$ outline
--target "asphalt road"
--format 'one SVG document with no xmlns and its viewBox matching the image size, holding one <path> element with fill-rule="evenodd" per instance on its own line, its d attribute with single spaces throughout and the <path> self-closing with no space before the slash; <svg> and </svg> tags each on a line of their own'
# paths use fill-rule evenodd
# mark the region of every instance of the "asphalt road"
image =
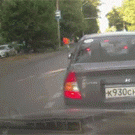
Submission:
<svg viewBox="0 0 135 135">
<path fill-rule="evenodd" d="M 58 110 L 64 109 L 68 110 L 63 112 L 65 113 L 77 114 L 77 109 L 75 110 L 74 108 L 65 106 L 62 93 L 63 93 L 63 81 L 65 74 L 66 69 L 69 62 L 67 58 L 68 54 L 67 50 L 62 52 L 58 52 L 51 55 L 30 61 L 19 61 L 12 64 L 4 64 L 3 67 L 1 62 L 0 71 L 0 117 L 7 116 L 11 115 L 9 116 L 20 115 L 29 114 L 37 112 L 39 113 L 43 111 L 52 110 Z M 116 118 L 112 120 L 109 122 L 105 120 L 98 123 L 94 123 L 93 125 L 89 125 L 87 124 L 91 129 L 91 127 L 96 131 L 97 129 L 102 131 L 102 135 L 109 131 L 114 133 L 114 131 L 119 133 L 120 130 L 118 130 L 117 126 L 114 124 L 116 119 L 118 124 L 118 127 L 122 123 L 126 123 L 127 119 L 126 118 L 125 122 L 122 118 Z M 124 127 L 130 127 L 135 124 L 131 122 L 131 118 L 129 116 L 129 123 Z M 88 114 L 90 114 L 90 110 L 92 114 L 92 115 L 98 113 L 99 110 L 95 110 L 94 114 L 92 109 L 89 108 Z M 115 125 L 116 129 L 112 128 L 110 130 L 109 124 Z M 83 110 L 80 110 L 80 114 L 87 115 Z M 131 106 L 133 112 L 134 111 L 135 105 Z M 129 107 L 130 106 L 124 106 L 125 109 Z M 117 109 L 121 107 L 117 105 Z M 77 107 L 78 109 L 78 114 L 79 112 L 79 107 Z M 106 128 L 107 126 L 108 130 L 106 132 Z M 123 120 L 124 122 L 119 121 Z M 111 105 L 112 111 L 113 109 Z M 130 131 L 128 128 L 128 132 Z"/>
<path fill-rule="evenodd" d="M 16 63 L 7 67 L 1 67 L 3 68 L 0 73 L 1 74 L 0 83 L 0 117 L 5 116 L 18 114 L 22 115 L 23 114 L 27 114 L 37 112 L 44 111 L 47 109 L 64 109 L 65 107 L 62 93 L 63 81 L 65 73 L 69 60 L 67 58 L 68 54 L 67 50 L 62 52 L 58 52 L 51 56 L 46 58 L 47 57 L 28 62 L 25 61 Z"/>
<path fill-rule="evenodd" d="M 70 109 L 68 110 L 73 109 L 76 107 L 77 109 L 82 108 L 86 108 L 86 106 L 77 106 L 73 107 L 65 106 L 64 102 L 63 93 L 63 83 L 66 70 L 67 66 L 69 62 L 68 58 L 68 52 L 69 51 L 65 50 L 63 51 L 57 52 L 52 54 L 48 54 L 47 56 L 32 60 L 25 60 L 19 61 L 12 63 L 13 62 L 9 63 L 4 62 L 4 65 L 1 61 L 0 72 L 0 117 L 7 116 L 11 115 L 9 116 L 29 114 L 37 112 L 39 113 L 43 111 L 52 110 Z M 113 106 L 111 105 L 107 105 L 109 106 L 105 106 L 105 108 L 117 109 L 121 109 L 122 108 L 118 105 Z M 135 104 L 131 105 L 124 105 L 124 109 L 133 109 L 134 111 L 135 105 Z M 100 108 L 104 109 L 104 107 L 100 105 L 99 110 Z M 87 109 L 90 109 L 89 105 Z"/>
</svg>

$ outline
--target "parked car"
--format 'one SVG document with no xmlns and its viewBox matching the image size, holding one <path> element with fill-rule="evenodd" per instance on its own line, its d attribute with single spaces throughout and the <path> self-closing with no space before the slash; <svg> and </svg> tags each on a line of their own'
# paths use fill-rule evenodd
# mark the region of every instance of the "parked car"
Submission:
<svg viewBox="0 0 135 135">
<path fill-rule="evenodd" d="M 17 51 L 14 49 L 15 48 L 9 45 L 0 45 L 0 57 L 6 57 L 17 54 Z"/>
<path fill-rule="evenodd" d="M 135 32 L 113 32 L 111 33 L 97 34 L 93 34 L 89 36 L 85 39 L 81 41 L 76 48 L 75 51 L 70 54 L 69 57 L 71 60 L 69 65 L 67 69 L 64 83 L 63 92 L 66 105 L 77 103 L 95 104 L 104 103 L 102 104 L 112 103 L 135 102 Z"/>
</svg>

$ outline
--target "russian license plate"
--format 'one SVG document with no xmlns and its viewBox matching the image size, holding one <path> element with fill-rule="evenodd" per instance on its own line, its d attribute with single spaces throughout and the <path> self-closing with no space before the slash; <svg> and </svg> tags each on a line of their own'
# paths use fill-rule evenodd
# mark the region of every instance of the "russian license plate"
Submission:
<svg viewBox="0 0 135 135">
<path fill-rule="evenodd" d="M 135 86 L 105 86 L 105 95 L 106 99 L 112 98 L 123 97 L 135 96 Z"/>
</svg>

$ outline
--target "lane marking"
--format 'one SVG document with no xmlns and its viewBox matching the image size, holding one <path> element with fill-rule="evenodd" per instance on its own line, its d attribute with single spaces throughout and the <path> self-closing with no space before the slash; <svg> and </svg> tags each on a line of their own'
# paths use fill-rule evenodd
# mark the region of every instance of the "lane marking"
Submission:
<svg viewBox="0 0 135 135">
<path fill-rule="evenodd" d="M 39 77 L 37 78 L 39 79 L 47 77 L 51 77 L 56 75 L 56 73 L 54 74 L 43 74 Z"/>
<path fill-rule="evenodd" d="M 49 74 L 58 72 L 65 71 L 67 69 L 65 68 L 61 69 L 55 70 L 54 71 L 50 71 Z"/>
<path fill-rule="evenodd" d="M 33 75 L 30 76 L 26 78 L 22 79 L 21 79 L 16 82 L 19 82 L 24 81 L 30 78 L 33 78 L 35 76 Z"/>
<path fill-rule="evenodd" d="M 46 72 L 47 73 L 42 73 L 40 77 L 38 77 L 39 79 L 43 78 L 47 76 L 48 77 L 55 76 L 57 72 L 58 73 L 66 70 L 66 68 L 62 68 L 62 69 L 55 70 Z"/>
<path fill-rule="evenodd" d="M 16 82 L 20 82 L 25 80 L 27 79 L 21 79 Z"/>
<path fill-rule="evenodd" d="M 63 94 L 60 92 L 58 93 L 57 93 L 51 98 L 57 98 L 61 96 Z"/>
<path fill-rule="evenodd" d="M 65 69 L 67 68 L 62 68 L 60 69 L 51 71 L 45 72 L 47 73 L 42 73 L 40 77 L 38 77 L 39 79 L 44 77 L 48 75 L 50 75 L 48 77 L 56 75 L 54 74 L 60 72 L 67 70 Z M 32 78 L 36 75 L 32 75 L 23 79 L 18 80 L 17 82 L 21 82 L 26 80 L 30 78 Z"/>
<path fill-rule="evenodd" d="M 36 99 L 39 100 L 46 98 L 46 96 L 40 96 Z"/>
<path fill-rule="evenodd" d="M 52 108 L 52 106 L 56 103 L 54 102 L 48 102 L 46 106 L 43 108 Z"/>
</svg>

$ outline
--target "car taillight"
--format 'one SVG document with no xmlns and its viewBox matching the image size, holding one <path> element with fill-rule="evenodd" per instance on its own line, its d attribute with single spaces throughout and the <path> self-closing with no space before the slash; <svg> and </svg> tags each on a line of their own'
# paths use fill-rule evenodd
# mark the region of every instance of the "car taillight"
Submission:
<svg viewBox="0 0 135 135">
<path fill-rule="evenodd" d="M 64 84 L 64 94 L 65 98 L 80 99 L 82 99 L 81 94 L 78 87 L 76 77 L 75 72 L 70 72 L 67 77 Z"/>
<path fill-rule="evenodd" d="M 109 42 L 109 40 L 104 40 L 104 42 Z"/>
<path fill-rule="evenodd" d="M 86 48 L 86 51 L 89 52 L 92 50 L 90 48 Z"/>
<path fill-rule="evenodd" d="M 122 48 L 124 49 L 128 49 L 128 46 L 127 45 Z"/>
</svg>

